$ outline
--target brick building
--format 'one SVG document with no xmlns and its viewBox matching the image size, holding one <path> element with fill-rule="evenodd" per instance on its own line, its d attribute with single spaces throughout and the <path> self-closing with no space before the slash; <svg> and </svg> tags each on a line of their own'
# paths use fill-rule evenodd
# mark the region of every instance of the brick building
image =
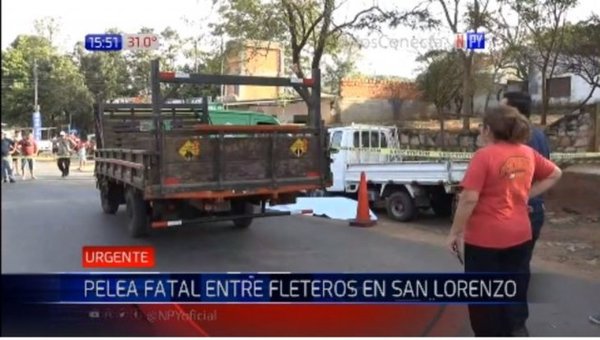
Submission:
<svg viewBox="0 0 600 340">
<path fill-rule="evenodd" d="M 262 76 L 279 77 L 283 76 L 284 72 L 283 61 L 283 52 L 280 45 L 273 42 L 251 41 L 239 42 L 238 40 L 227 43 L 224 70 L 225 74 L 232 75 Z M 227 85 L 224 89 L 224 97 L 226 101 L 241 101 L 254 100 L 277 99 L 280 95 L 281 91 L 280 87 L 253 86 L 247 85 Z"/>
</svg>

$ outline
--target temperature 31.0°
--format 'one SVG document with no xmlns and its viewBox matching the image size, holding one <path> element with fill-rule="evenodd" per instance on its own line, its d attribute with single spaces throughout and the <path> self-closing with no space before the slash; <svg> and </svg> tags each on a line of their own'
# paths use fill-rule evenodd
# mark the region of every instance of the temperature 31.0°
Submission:
<svg viewBox="0 0 600 340">
<path fill-rule="evenodd" d="M 123 45 L 124 50 L 150 50 L 159 48 L 159 42 L 158 38 L 156 34 L 126 34 L 122 37 L 124 38 Z"/>
</svg>

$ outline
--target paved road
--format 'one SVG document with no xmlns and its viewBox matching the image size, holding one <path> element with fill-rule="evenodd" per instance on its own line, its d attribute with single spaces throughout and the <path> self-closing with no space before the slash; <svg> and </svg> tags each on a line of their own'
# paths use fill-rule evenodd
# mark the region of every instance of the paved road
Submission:
<svg viewBox="0 0 600 340">
<path fill-rule="evenodd" d="M 443 248 L 392 236 L 380 230 L 351 228 L 342 222 L 310 217 L 283 217 L 257 220 L 249 230 L 238 230 L 226 223 L 155 232 L 147 239 L 135 240 L 128 237 L 125 226 L 126 218 L 122 208 L 116 216 L 104 215 L 100 209 L 98 195 L 90 175 L 74 172 L 70 178 L 61 180 L 52 164 L 40 164 L 39 179 L 2 185 L 2 273 L 27 273 L 81 271 L 81 247 L 85 245 L 153 245 L 157 254 L 157 266 L 153 271 L 270 271 L 321 272 L 408 272 L 459 271 L 458 263 Z M 530 329 L 534 336 L 600 336 L 600 328 L 587 322 L 587 314 L 600 311 L 600 284 L 559 275 L 535 280 L 535 291 L 544 293 L 542 299 L 548 302 L 534 304 L 531 309 Z"/>
</svg>

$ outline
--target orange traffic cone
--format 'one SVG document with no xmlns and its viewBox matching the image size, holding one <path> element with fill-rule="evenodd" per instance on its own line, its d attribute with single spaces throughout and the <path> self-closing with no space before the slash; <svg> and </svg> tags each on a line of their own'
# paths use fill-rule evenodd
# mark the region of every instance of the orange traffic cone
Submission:
<svg viewBox="0 0 600 340">
<path fill-rule="evenodd" d="M 361 172 L 361 176 L 359 188 L 358 193 L 358 202 L 356 219 L 350 221 L 350 226 L 369 227 L 376 225 L 376 221 L 370 219 L 370 213 L 368 195 L 366 176 L 364 172 Z"/>
</svg>

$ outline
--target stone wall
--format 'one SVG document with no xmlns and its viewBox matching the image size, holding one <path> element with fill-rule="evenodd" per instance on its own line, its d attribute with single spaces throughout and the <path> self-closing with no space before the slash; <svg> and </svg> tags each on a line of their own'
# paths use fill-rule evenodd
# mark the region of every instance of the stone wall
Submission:
<svg viewBox="0 0 600 340">
<path fill-rule="evenodd" d="M 582 113 L 574 114 L 565 116 L 546 128 L 545 132 L 551 144 L 551 148 L 553 152 L 596 152 L 600 151 L 600 104 L 587 106 Z M 428 129 L 410 129 L 399 127 L 399 138 L 401 147 L 409 147 L 415 149 L 437 149 L 442 148 L 441 132 Z M 445 131 L 446 141 L 444 149 L 450 151 L 473 151 L 477 149 L 479 132 L 475 130 L 469 131 Z"/>
<path fill-rule="evenodd" d="M 582 113 L 567 115 L 546 128 L 546 132 L 551 144 L 552 150 L 556 152 L 590 152 L 597 151 L 596 138 L 596 130 L 600 122 L 599 111 L 600 103 L 595 106 L 587 106 Z"/>
</svg>

